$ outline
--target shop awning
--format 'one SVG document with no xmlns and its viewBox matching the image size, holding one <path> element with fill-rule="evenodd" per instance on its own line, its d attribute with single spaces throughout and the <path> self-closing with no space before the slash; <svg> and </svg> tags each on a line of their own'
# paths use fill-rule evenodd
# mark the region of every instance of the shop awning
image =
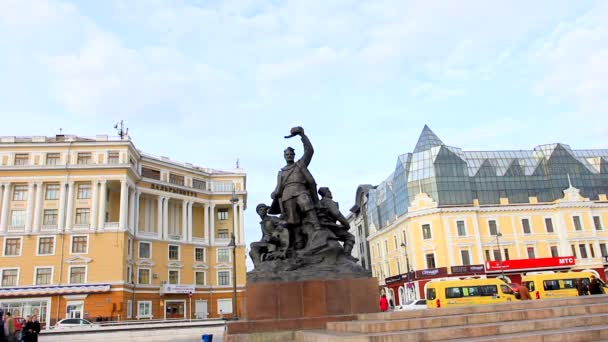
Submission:
<svg viewBox="0 0 608 342">
<path fill-rule="evenodd" d="M 72 285 L 50 286 L 36 286 L 22 287 L 0 288 L 0 297 L 30 296 L 35 295 L 51 295 L 68 294 L 91 293 L 109 292 L 111 286 L 108 284 L 96 284 L 94 285 Z"/>
</svg>

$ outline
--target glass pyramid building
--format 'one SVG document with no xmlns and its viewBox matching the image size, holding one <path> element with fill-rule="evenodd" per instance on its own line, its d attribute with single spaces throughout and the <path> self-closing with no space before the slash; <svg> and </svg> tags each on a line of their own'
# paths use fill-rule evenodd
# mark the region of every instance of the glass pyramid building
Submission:
<svg viewBox="0 0 608 342">
<path fill-rule="evenodd" d="M 537 146 L 531 150 L 507 151 L 464 151 L 459 148 L 446 145 L 426 124 L 421 133 L 413 152 L 400 155 L 393 173 L 383 182 L 369 191 L 368 206 L 368 221 L 379 229 L 393 222 L 400 216 L 406 213 L 411 200 L 418 192 L 426 192 L 440 206 L 472 206 L 476 199 L 480 205 L 498 205 L 501 198 L 506 198 L 510 204 L 529 203 L 529 197 L 536 197 L 538 202 L 550 202 L 563 197 L 563 190 L 572 185 L 580 190 L 581 195 L 592 200 L 599 200 L 598 194 L 608 194 L 608 149 L 586 150 L 572 150 L 569 145 L 558 143 Z"/>
</svg>

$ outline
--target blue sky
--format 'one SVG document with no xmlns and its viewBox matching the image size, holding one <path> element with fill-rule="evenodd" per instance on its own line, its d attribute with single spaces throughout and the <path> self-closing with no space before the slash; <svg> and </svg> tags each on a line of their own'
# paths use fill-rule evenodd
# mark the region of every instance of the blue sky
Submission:
<svg viewBox="0 0 608 342">
<path fill-rule="evenodd" d="M 412 151 L 423 125 L 427 123 L 445 143 L 468 150 L 529 149 L 543 143 L 564 142 L 575 148 L 608 148 L 608 3 L 604 1 L 353 1 L 349 0 L 271 1 L 57 1 L 0 0 L 0 135 L 53 135 L 59 132 L 88 136 L 112 133 L 114 122 L 124 119 L 137 148 L 146 152 L 209 167 L 231 170 L 237 157 L 248 174 L 249 208 L 246 215 L 247 241 L 260 239 L 258 220 L 253 209 L 258 202 L 268 202 L 276 180 L 276 171 L 283 166 L 282 150 L 292 144 L 301 155 L 301 142 L 282 139 L 293 125 L 303 125 L 317 150 L 310 167 L 320 186 L 330 186 L 345 213 L 352 205 L 358 183 L 379 183 L 393 171 L 398 155 Z"/>
</svg>

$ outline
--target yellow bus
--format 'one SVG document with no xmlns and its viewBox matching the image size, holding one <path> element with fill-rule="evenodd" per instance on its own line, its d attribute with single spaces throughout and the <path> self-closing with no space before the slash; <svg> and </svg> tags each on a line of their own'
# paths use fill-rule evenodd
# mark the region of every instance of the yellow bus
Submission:
<svg viewBox="0 0 608 342">
<path fill-rule="evenodd" d="M 483 279 L 434 280 L 427 283 L 426 296 L 428 308 L 439 308 L 460 305 L 491 304 L 516 300 L 515 296 L 509 285 L 500 279 L 496 278 Z"/>
<path fill-rule="evenodd" d="M 574 296 L 578 296 L 577 283 L 580 280 L 584 285 L 589 286 L 590 278 L 594 274 L 590 272 L 580 272 L 548 273 L 528 274 L 522 277 L 522 285 L 526 286 L 534 299 L 551 298 L 557 298 Z"/>
</svg>

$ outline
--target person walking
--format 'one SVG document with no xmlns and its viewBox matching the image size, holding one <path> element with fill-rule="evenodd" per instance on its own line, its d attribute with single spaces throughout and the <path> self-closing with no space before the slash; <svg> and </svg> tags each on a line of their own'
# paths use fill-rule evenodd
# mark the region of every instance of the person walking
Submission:
<svg viewBox="0 0 608 342">
<path fill-rule="evenodd" d="M 23 342 L 37 342 L 38 340 L 38 335 L 41 329 L 41 328 L 36 315 L 35 315 L 31 317 L 28 316 L 28 320 L 25 325 L 23 331 L 24 329 L 24 335 Z"/>
<path fill-rule="evenodd" d="M 584 283 L 582 279 L 578 279 L 576 282 L 576 287 L 578 294 L 578 296 L 582 296 L 590 294 L 589 293 L 588 286 Z"/>
<path fill-rule="evenodd" d="M 523 285 L 519 285 L 518 289 L 519 297 L 520 300 L 532 300 L 532 298 L 527 287 L 527 286 Z"/>
<path fill-rule="evenodd" d="M 383 294 L 380 299 L 379 304 L 381 313 L 382 312 L 386 312 L 388 309 L 388 301 L 386 297 L 387 296 Z"/>
<path fill-rule="evenodd" d="M 589 284 L 589 294 L 593 295 L 600 294 L 604 294 L 604 292 L 602 286 L 599 281 L 596 277 L 592 275 L 590 278 L 591 280 Z"/>
<path fill-rule="evenodd" d="M 5 315 L 6 319 L 5 320 L 5 325 L 4 330 L 6 338 L 6 341 L 10 342 L 14 342 L 16 341 L 15 332 L 15 326 L 14 319 L 9 311 Z"/>
</svg>

